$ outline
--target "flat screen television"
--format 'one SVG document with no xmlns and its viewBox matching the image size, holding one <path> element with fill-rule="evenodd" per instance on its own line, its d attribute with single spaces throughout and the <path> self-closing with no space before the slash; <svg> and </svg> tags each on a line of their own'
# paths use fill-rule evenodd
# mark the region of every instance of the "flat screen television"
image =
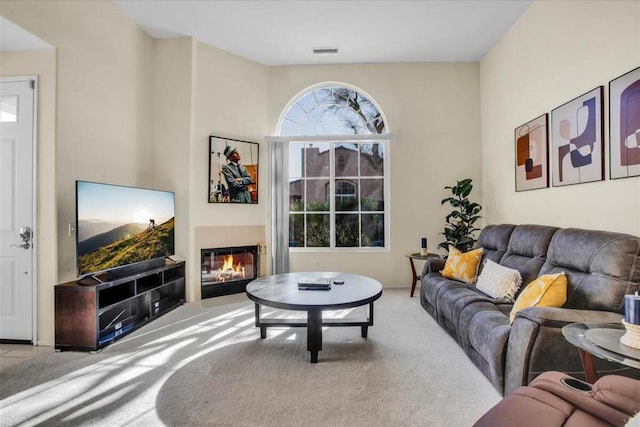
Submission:
<svg viewBox="0 0 640 427">
<path fill-rule="evenodd" d="M 173 192 L 84 181 L 76 181 L 76 239 L 78 275 L 82 277 L 108 271 L 113 271 L 137 264 L 163 259 L 174 254 L 174 226 L 175 198 Z"/>
</svg>

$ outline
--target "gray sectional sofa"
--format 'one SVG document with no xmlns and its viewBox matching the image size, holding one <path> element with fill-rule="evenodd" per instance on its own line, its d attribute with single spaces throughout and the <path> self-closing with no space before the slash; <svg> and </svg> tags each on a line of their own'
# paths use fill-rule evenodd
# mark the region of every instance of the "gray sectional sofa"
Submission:
<svg viewBox="0 0 640 427">
<path fill-rule="evenodd" d="M 624 313 L 624 295 L 640 290 L 640 238 L 626 234 L 602 231 L 534 225 L 486 225 L 478 237 L 478 246 L 483 248 L 482 263 L 488 259 L 521 272 L 522 284 L 518 294 L 532 281 L 541 275 L 565 272 L 567 277 L 567 300 L 562 308 L 530 307 L 518 312 L 512 325 L 508 319 L 513 303 L 487 296 L 472 285 L 445 278 L 440 273 L 445 263 L 444 259 L 434 258 L 427 261 L 421 275 L 420 299 L 423 307 L 458 343 L 473 362 L 500 392 L 507 395 L 520 386 L 529 384 L 541 372 L 554 370 L 585 378 L 577 349 L 565 340 L 561 331 L 562 327 L 572 322 L 620 322 Z M 629 376 L 636 376 L 624 367 L 598 359 L 595 364 L 599 372 L 616 373 Z"/>
</svg>

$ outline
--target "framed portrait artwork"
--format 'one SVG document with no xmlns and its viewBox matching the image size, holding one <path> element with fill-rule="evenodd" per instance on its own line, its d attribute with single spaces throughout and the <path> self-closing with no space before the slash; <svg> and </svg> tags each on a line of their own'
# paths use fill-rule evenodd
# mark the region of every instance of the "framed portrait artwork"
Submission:
<svg viewBox="0 0 640 427">
<path fill-rule="evenodd" d="M 640 67 L 639 67 L 609 82 L 609 104 L 610 178 L 613 179 L 640 176 Z"/>
<path fill-rule="evenodd" d="M 209 143 L 209 174 L 208 197 L 209 203 L 227 203 L 258 204 L 258 182 L 259 144 L 251 142 L 215 136 L 210 136 Z"/>
<path fill-rule="evenodd" d="M 515 184 L 516 192 L 535 189 L 544 188 L 549 187 L 548 158 L 548 114 L 544 114 L 515 129 L 514 135 L 515 143 Z"/>
<path fill-rule="evenodd" d="M 604 180 L 603 134 L 603 86 L 600 86 L 551 111 L 551 150 L 550 154 L 552 169 L 553 187 Z"/>
</svg>

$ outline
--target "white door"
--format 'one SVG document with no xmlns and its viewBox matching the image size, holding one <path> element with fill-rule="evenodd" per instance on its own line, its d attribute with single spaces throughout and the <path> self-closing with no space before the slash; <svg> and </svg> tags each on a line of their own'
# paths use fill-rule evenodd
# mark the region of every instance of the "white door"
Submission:
<svg viewBox="0 0 640 427">
<path fill-rule="evenodd" d="M 34 112 L 34 79 L 1 78 L 0 83 L 0 249 L 0 339 L 5 340 L 33 341 L 33 287 L 34 282 L 33 251 L 33 216 Z"/>
</svg>

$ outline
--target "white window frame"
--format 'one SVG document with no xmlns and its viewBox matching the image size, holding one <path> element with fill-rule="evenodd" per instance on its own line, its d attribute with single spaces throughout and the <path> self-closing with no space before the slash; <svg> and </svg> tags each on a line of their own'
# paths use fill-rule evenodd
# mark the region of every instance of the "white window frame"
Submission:
<svg viewBox="0 0 640 427">
<path fill-rule="evenodd" d="M 358 174 L 350 177 L 336 176 L 336 146 L 346 141 L 329 142 L 329 176 L 311 177 L 296 177 L 304 181 L 303 190 L 303 200 L 308 200 L 306 192 L 307 187 L 306 182 L 311 181 L 329 181 L 329 211 L 308 211 L 305 204 L 303 210 L 293 212 L 289 210 L 289 215 L 312 215 L 316 214 L 329 216 L 329 246 L 302 246 L 289 247 L 294 250 L 306 249 L 317 250 L 327 249 L 336 250 L 382 250 L 388 247 L 388 237 L 387 228 L 389 224 L 388 204 L 387 177 L 386 173 L 388 165 L 387 154 L 389 147 L 388 141 L 372 141 L 350 142 L 358 145 L 368 143 L 380 144 L 384 145 L 383 176 L 364 176 L 360 174 L 360 161 L 357 166 Z M 336 206 L 336 182 L 345 180 L 354 179 L 358 181 L 357 191 L 353 194 L 354 198 L 362 193 L 362 179 L 382 180 L 383 185 L 384 209 L 380 211 L 363 211 L 360 205 L 356 211 L 337 211 Z M 362 238 L 362 215 L 384 214 L 384 246 L 359 246 Z M 357 214 L 359 219 L 358 238 L 359 245 L 345 247 L 337 246 L 336 235 L 336 220 L 340 215 Z M 307 221 L 305 221 L 304 231 L 305 241 L 307 236 Z M 307 145 L 311 143 L 300 143 L 293 141 L 290 143 L 303 144 Z"/>
<path fill-rule="evenodd" d="M 389 167 L 391 155 L 391 142 L 396 139 L 396 133 L 388 133 L 384 134 L 363 134 L 351 135 L 279 136 L 267 137 L 266 142 L 284 144 L 283 151 L 288 153 L 290 143 L 333 143 L 330 152 L 330 174 L 322 179 L 328 179 L 330 184 L 330 247 L 288 247 L 288 250 L 295 252 L 349 251 L 366 252 L 381 252 L 390 251 L 390 238 L 391 234 L 390 221 L 390 180 Z M 383 181 L 384 201 L 384 225 L 385 230 L 384 235 L 385 244 L 381 247 L 358 246 L 352 247 L 336 247 L 335 242 L 335 155 L 334 146 L 340 143 L 384 143 L 383 169 L 384 173 Z M 361 215 L 363 211 L 352 211 Z M 305 208 L 300 214 L 308 213 Z M 288 175 L 287 177 L 287 194 L 288 192 Z M 306 221 L 305 223 L 305 237 L 306 235 Z"/>
<path fill-rule="evenodd" d="M 391 164 L 391 142 L 396 140 L 396 134 L 391 132 L 385 133 L 376 133 L 336 135 L 325 134 L 313 135 L 295 133 L 281 134 L 285 122 L 290 122 L 296 125 L 301 125 L 296 121 L 291 121 L 287 116 L 291 108 L 296 104 L 303 114 L 308 114 L 313 108 L 308 111 L 298 101 L 311 92 L 315 98 L 317 89 L 325 87 L 340 87 L 352 90 L 367 98 L 376 109 L 384 125 L 384 130 L 388 131 L 389 125 L 383 111 L 369 94 L 354 86 L 340 82 L 330 81 L 308 87 L 294 96 L 280 114 L 277 127 L 280 136 L 269 136 L 264 139 L 269 146 L 271 196 L 272 200 L 271 215 L 271 235 L 273 247 L 272 264 L 274 272 L 288 272 L 288 252 L 332 252 L 336 251 L 375 252 L 389 252 L 391 248 L 391 173 L 389 165 Z M 289 247 L 289 223 L 288 216 L 290 211 L 289 190 L 289 144 L 293 142 L 299 143 L 340 142 L 385 142 L 384 164 L 384 208 L 383 212 L 384 216 L 384 247 L 335 247 L 335 231 L 331 231 L 331 247 Z M 335 204 L 335 189 L 331 189 L 331 205 Z M 316 97 L 316 106 L 325 106 L 319 102 Z M 330 185 L 334 185 L 334 178 L 329 178 Z M 331 162 L 331 170 L 335 171 L 335 164 Z M 335 225 L 335 218 L 331 218 L 331 225 Z M 361 215 L 362 211 L 354 211 Z M 332 149 L 331 157 L 335 155 Z M 283 216 L 287 218 L 285 223 Z"/>
</svg>

